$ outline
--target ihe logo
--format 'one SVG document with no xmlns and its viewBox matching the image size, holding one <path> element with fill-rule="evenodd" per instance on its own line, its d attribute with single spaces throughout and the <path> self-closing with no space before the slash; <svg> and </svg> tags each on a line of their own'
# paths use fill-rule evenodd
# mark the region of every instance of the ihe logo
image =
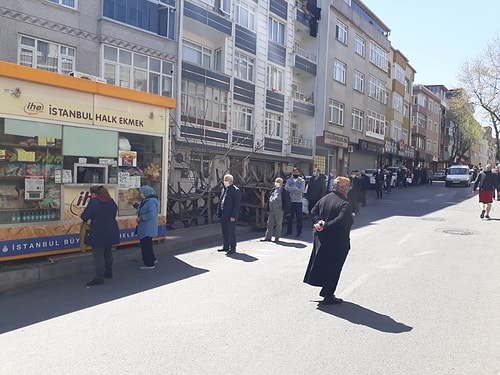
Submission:
<svg viewBox="0 0 500 375">
<path fill-rule="evenodd" d="M 25 105 L 24 110 L 25 113 L 29 115 L 35 115 L 44 111 L 44 106 L 42 103 L 36 102 L 29 102 L 29 103 Z"/>
</svg>

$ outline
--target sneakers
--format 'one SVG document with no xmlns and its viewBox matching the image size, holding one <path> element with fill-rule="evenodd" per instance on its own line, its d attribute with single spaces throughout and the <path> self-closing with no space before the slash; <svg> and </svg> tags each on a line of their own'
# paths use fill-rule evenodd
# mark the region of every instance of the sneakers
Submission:
<svg viewBox="0 0 500 375">
<path fill-rule="evenodd" d="M 142 265 L 144 266 L 140 266 L 139 269 L 144 270 L 146 270 L 155 269 L 155 268 L 154 264 L 153 266 L 148 266 Z"/>
<path fill-rule="evenodd" d="M 484 210 L 482 210 L 480 216 L 480 218 L 484 218 L 485 214 L 486 211 Z"/>
<path fill-rule="evenodd" d="M 484 217 L 489 220 L 491 218 L 489 217 L 491 216 L 487 215 Z"/>
</svg>

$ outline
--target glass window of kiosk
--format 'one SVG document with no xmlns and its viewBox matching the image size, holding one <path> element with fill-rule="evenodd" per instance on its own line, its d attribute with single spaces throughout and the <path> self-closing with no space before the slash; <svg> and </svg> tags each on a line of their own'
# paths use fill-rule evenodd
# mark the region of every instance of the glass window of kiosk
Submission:
<svg viewBox="0 0 500 375">
<path fill-rule="evenodd" d="M 60 174 L 62 167 L 62 126 L 33 121 L 26 121 L 14 119 L 0 118 L 0 224 L 12 224 L 60 220 L 61 208 L 61 184 L 56 177 Z"/>
<path fill-rule="evenodd" d="M 136 214 L 132 204 L 141 201 L 139 186 L 148 185 L 154 188 L 158 196 L 161 197 L 163 139 L 161 137 L 112 131 L 106 131 L 86 128 L 64 127 L 64 169 L 72 170 L 74 183 L 91 184 L 117 185 L 118 216 L 132 216 Z"/>
</svg>

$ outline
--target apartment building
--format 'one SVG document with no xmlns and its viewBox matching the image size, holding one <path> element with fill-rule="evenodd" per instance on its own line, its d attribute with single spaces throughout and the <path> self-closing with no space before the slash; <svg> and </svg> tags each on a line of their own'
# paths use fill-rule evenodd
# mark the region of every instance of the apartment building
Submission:
<svg viewBox="0 0 500 375">
<path fill-rule="evenodd" d="M 422 167 L 428 168 L 436 170 L 439 166 L 439 149 L 441 129 L 441 98 L 424 85 L 413 85 L 413 101 L 412 118 L 411 139 L 412 145 L 415 149 L 415 162 Z"/>
<path fill-rule="evenodd" d="M 245 178 L 251 174 L 288 173 L 294 165 L 301 167 L 307 175 L 314 165 L 325 171 L 334 167 L 343 175 L 351 170 L 398 163 L 413 158 L 409 130 L 409 98 L 415 72 L 401 52 L 393 50 L 389 39 L 390 29 L 360 1 L 352 0 L 261 0 L 138 0 L 134 2 L 58 0 L 5 0 L 0 6 L 0 21 L 2 25 L 0 60 L 41 69 L 93 79 L 120 86 L 177 99 L 177 109 L 171 112 L 169 142 L 169 182 L 188 189 L 196 181 L 212 179 L 228 170 Z"/>
</svg>

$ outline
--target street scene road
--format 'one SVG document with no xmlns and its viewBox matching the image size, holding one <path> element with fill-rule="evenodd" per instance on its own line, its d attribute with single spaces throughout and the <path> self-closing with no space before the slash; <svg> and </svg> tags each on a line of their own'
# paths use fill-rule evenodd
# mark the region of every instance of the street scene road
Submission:
<svg viewBox="0 0 500 375">
<path fill-rule="evenodd" d="M 339 305 L 319 306 L 319 290 L 302 282 L 312 246 L 312 224 L 305 218 L 303 238 L 288 237 L 280 244 L 259 241 L 264 232 L 252 232 L 240 237 L 236 254 L 227 256 L 217 251 L 220 243 L 211 243 L 184 251 L 163 253 L 155 270 L 139 271 L 136 261 L 119 264 L 111 281 L 102 286 L 86 288 L 90 273 L 80 273 L 2 293 L 0 297 L 0 361 L 2 374 L 373 374 L 500 374 L 500 289 L 498 271 L 500 267 L 499 242 L 500 202 L 494 202 L 490 220 L 480 219 L 476 193 L 469 188 L 445 187 L 443 182 L 397 190 L 377 201 L 374 191 L 369 191 L 368 205 L 356 216 L 351 235 L 351 249 L 342 273 L 336 295 L 345 301 Z"/>
</svg>

